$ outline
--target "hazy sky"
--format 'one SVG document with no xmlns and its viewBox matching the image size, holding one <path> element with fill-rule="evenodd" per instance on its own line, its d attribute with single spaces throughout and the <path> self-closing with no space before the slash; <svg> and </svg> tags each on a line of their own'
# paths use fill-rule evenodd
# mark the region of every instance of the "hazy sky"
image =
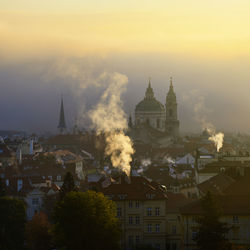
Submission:
<svg viewBox="0 0 250 250">
<path fill-rule="evenodd" d="M 60 94 L 64 94 L 66 114 L 69 126 L 77 114 L 84 122 L 88 109 L 95 105 L 107 83 L 97 80 L 105 72 L 117 72 L 127 75 L 129 80 L 127 91 L 123 96 L 125 112 L 133 113 L 134 105 L 143 98 L 149 75 L 152 77 L 152 82 L 157 98 L 164 103 L 165 96 L 169 86 L 169 77 L 173 75 L 179 106 L 179 113 L 182 131 L 188 131 L 200 128 L 193 111 L 195 105 L 203 100 L 206 116 L 219 130 L 250 132 L 250 105 L 249 101 L 250 85 L 250 29 L 250 0 L 212 0 L 208 1 L 188 0 L 139 0 L 135 1 L 95 0 L 90 1 L 76 0 L 0 0 L 0 129 L 31 129 L 37 131 L 53 130 L 57 125 Z"/>
</svg>

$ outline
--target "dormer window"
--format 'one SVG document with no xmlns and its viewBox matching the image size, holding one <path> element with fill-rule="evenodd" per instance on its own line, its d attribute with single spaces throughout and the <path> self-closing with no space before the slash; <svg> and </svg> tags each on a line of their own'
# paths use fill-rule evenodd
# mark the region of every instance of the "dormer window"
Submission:
<svg viewBox="0 0 250 250">
<path fill-rule="evenodd" d="M 124 200 L 126 197 L 126 195 L 124 194 L 119 195 L 117 196 L 121 199 L 119 200 Z"/>
<path fill-rule="evenodd" d="M 147 199 L 152 199 L 156 196 L 153 194 L 148 194 L 146 195 Z"/>
</svg>

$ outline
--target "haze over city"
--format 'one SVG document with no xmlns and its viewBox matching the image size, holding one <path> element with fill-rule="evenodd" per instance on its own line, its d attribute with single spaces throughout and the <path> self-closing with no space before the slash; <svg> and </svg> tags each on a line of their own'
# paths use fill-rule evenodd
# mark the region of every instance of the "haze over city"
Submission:
<svg viewBox="0 0 250 250">
<path fill-rule="evenodd" d="M 127 88 L 122 97 L 125 112 L 133 116 L 135 106 L 143 97 L 150 77 L 156 98 L 164 103 L 169 84 L 169 79 L 172 75 L 178 102 L 178 109 L 182 132 L 200 132 L 202 128 L 195 118 L 194 106 L 202 100 L 207 119 L 215 125 L 219 130 L 235 132 L 250 132 L 249 127 L 250 119 L 248 115 L 250 108 L 248 99 L 250 72 L 249 73 L 250 33 L 248 28 L 250 3 L 242 0 L 220 1 L 135 1 L 93 1 L 89 2 L 79 1 L 8 1 L 0 2 L 0 61 L 0 114 L 1 120 L 0 129 L 13 129 L 30 130 L 36 132 L 55 131 L 57 125 L 61 94 L 64 99 L 66 121 L 69 127 L 74 125 L 75 116 L 81 121 L 83 126 L 88 126 L 87 112 L 97 104 L 101 95 L 109 83 L 104 80 L 97 82 L 102 73 L 119 73 L 127 76 L 128 80 Z"/>
</svg>

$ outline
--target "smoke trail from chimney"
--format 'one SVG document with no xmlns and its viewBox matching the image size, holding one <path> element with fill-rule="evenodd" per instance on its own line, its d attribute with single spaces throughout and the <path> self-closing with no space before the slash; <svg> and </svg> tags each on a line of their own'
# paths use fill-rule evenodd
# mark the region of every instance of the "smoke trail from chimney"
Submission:
<svg viewBox="0 0 250 250">
<path fill-rule="evenodd" d="M 129 176 L 130 174 L 130 163 L 132 160 L 132 155 L 134 151 L 131 139 L 127 136 L 126 136 L 124 132 L 127 128 L 127 118 L 125 113 L 122 108 L 123 104 L 121 100 L 121 94 L 125 91 L 128 80 L 126 76 L 119 73 L 115 73 L 111 74 L 105 73 L 102 77 L 106 78 L 110 83 L 106 90 L 104 92 L 100 100 L 95 109 L 89 111 L 89 115 L 94 127 L 98 134 L 104 133 L 107 145 L 105 149 L 105 154 L 111 158 L 112 165 L 120 169 L 125 172 Z"/>
<path fill-rule="evenodd" d="M 204 123 L 203 121 L 203 126 L 202 124 L 203 129 L 207 131 L 210 136 L 208 139 L 214 143 L 216 147 L 217 151 L 218 153 L 223 146 L 224 136 L 224 134 L 222 132 L 216 133 L 216 130 L 214 126 L 210 123 Z"/>
<path fill-rule="evenodd" d="M 223 146 L 224 136 L 225 135 L 221 132 L 216 133 L 216 131 L 215 126 L 211 123 L 206 120 L 208 120 L 207 117 L 208 113 L 211 113 L 211 110 L 208 109 L 205 104 L 205 100 L 204 96 L 199 95 L 195 98 L 194 96 L 191 98 L 196 99 L 196 102 L 194 106 L 195 118 L 201 125 L 202 127 L 202 129 L 207 131 L 210 137 L 208 139 L 213 142 L 216 148 L 216 149 L 218 153 Z M 196 92 L 194 92 L 192 93 L 197 94 L 197 90 Z"/>
</svg>

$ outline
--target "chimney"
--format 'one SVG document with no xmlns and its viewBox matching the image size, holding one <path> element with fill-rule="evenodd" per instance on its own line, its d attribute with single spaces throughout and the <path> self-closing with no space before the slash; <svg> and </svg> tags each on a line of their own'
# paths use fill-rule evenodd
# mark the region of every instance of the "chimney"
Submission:
<svg viewBox="0 0 250 250">
<path fill-rule="evenodd" d="M 195 172 L 195 177 L 196 185 L 200 184 L 199 183 L 198 170 L 198 160 L 200 156 L 200 154 L 198 150 L 199 149 L 196 149 L 195 162 L 194 168 Z"/>
<path fill-rule="evenodd" d="M 22 163 L 22 153 L 21 146 L 17 151 L 17 156 L 18 164 L 21 165 Z"/>
<path fill-rule="evenodd" d="M 30 142 L 30 146 L 29 153 L 31 155 L 33 155 L 33 140 L 31 138 Z"/>
<path fill-rule="evenodd" d="M 23 186 L 23 180 L 22 179 L 18 179 L 17 182 L 17 191 L 19 192 Z"/>
</svg>

